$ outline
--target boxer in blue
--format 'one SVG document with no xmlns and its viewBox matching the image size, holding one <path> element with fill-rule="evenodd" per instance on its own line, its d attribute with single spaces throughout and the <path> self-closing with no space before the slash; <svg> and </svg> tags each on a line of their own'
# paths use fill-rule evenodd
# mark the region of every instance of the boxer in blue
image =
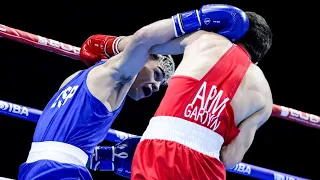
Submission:
<svg viewBox="0 0 320 180">
<path fill-rule="evenodd" d="M 42 179 L 93 179 L 86 167 L 88 156 L 92 154 L 95 148 L 105 137 L 112 123 L 120 111 L 127 95 L 136 100 L 149 96 L 154 92 L 158 91 L 160 84 L 167 82 L 174 70 L 172 59 L 167 56 L 155 56 L 150 53 L 161 50 L 161 54 L 170 54 L 171 49 L 166 49 L 166 43 L 174 39 L 173 33 L 186 34 L 199 30 L 214 31 L 234 41 L 243 37 L 249 27 L 243 12 L 237 8 L 226 5 L 222 6 L 208 5 L 201 15 L 201 28 L 185 28 L 188 32 L 182 30 L 183 24 L 179 21 L 179 26 L 175 26 L 176 21 L 169 19 L 158 21 L 142 28 L 131 36 L 115 38 L 109 36 L 97 35 L 90 37 L 83 45 L 81 49 L 81 59 L 88 65 L 94 65 L 85 70 L 76 73 L 67 78 L 58 92 L 54 95 L 45 108 L 38 122 L 27 161 L 20 166 L 19 173 L 19 179 L 23 180 Z M 96 63 L 97 59 L 110 58 L 110 59 Z M 198 23 L 199 19 L 195 17 L 189 19 Z"/>
</svg>

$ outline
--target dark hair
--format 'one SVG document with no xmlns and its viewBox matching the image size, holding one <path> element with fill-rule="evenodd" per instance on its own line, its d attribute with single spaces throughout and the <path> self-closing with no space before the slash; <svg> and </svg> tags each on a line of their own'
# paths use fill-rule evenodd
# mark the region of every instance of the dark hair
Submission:
<svg viewBox="0 0 320 180">
<path fill-rule="evenodd" d="M 272 44 L 272 35 L 273 37 L 271 30 L 266 21 L 264 18 L 256 13 L 252 12 L 246 12 L 247 16 L 249 20 L 249 27 L 248 31 L 244 37 L 237 42 L 238 43 L 242 44 L 251 56 L 252 63 L 256 63 L 260 61 L 268 51 L 270 48 Z"/>
</svg>

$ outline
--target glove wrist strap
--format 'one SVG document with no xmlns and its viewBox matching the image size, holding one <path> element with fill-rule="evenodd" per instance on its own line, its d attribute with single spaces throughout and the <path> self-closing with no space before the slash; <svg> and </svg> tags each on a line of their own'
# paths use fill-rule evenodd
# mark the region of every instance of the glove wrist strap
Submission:
<svg viewBox="0 0 320 180">
<path fill-rule="evenodd" d="M 178 37 L 182 36 L 182 35 L 197 31 L 198 30 L 201 28 L 201 23 L 200 19 L 199 12 L 198 10 L 194 10 L 186 12 L 185 12 L 172 16 L 172 18 L 174 26 L 175 36 Z"/>
<path fill-rule="evenodd" d="M 118 45 L 121 39 L 125 37 L 123 36 L 119 36 L 121 37 L 107 37 L 110 39 L 107 39 L 105 45 L 104 49 L 105 55 L 109 58 L 110 58 L 115 55 L 119 54 L 120 52 L 118 48 Z"/>
<path fill-rule="evenodd" d="M 99 171 L 114 171 L 114 163 L 111 161 L 104 161 L 104 160 L 99 162 L 95 165 L 98 167 L 99 167 Z"/>
<path fill-rule="evenodd" d="M 97 152 L 95 152 L 96 156 L 95 158 L 97 158 L 94 160 L 99 161 L 109 161 L 113 162 L 114 160 L 114 146 L 100 146 L 94 150 Z"/>
<path fill-rule="evenodd" d="M 126 36 L 119 36 L 121 37 L 117 37 L 115 41 L 113 43 L 114 54 L 116 55 L 120 53 L 119 49 L 118 48 L 119 42 Z"/>
</svg>

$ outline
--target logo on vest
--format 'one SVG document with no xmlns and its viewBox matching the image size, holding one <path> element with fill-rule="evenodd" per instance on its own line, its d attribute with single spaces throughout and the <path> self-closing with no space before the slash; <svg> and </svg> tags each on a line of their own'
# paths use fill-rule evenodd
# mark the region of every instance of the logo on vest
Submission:
<svg viewBox="0 0 320 180">
<path fill-rule="evenodd" d="M 190 118 L 197 122 L 198 121 L 203 125 L 210 129 L 215 130 L 220 126 L 219 116 L 225 108 L 227 103 L 230 99 L 227 97 L 222 100 L 221 99 L 223 95 L 223 90 L 217 90 L 217 87 L 214 85 L 212 85 L 210 91 L 207 87 L 207 82 L 203 82 L 203 83 L 197 93 L 192 102 L 185 107 L 184 115 L 185 117 Z M 198 105 L 199 103 L 200 101 L 200 106 Z M 209 91 L 209 93 L 206 92 Z"/>
<path fill-rule="evenodd" d="M 51 106 L 51 108 L 55 108 L 57 106 L 59 108 L 65 104 L 69 99 L 71 99 L 77 90 L 79 86 L 77 85 L 72 87 L 70 86 L 68 87 L 62 91 L 56 99 L 54 103 Z"/>
</svg>

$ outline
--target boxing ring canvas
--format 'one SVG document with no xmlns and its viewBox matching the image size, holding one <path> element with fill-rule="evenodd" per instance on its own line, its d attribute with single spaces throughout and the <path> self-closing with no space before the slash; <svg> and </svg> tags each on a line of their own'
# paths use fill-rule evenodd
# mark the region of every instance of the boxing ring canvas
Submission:
<svg viewBox="0 0 320 180">
<path fill-rule="evenodd" d="M 47 6 L 40 4 L 37 13 L 29 13 L 28 9 L 34 8 L 31 4 L 23 3 L 19 6 L 29 7 L 20 11 L 25 14 L 19 21 L 16 19 L 10 20 L 6 17 L 1 17 L 0 26 L 0 58 L 3 63 L 0 68 L 2 80 L 0 99 L 0 131 L 2 144 L 0 153 L 3 157 L 1 165 L 0 176 L 14 178 L 18 167 L 26 157 L 32 137 L 32 132 L 45 104 L 56 90 L 64 78 L 74 71 L 84 67 L 77 60 L 79 56 L 79 47 L 86 37 L 96 33 L 106 33 L 118 35 L 129 34 L 139 27 L 149 22 L 148 18 L 154 10 L 143 9 L 146 12 L 136 12 L 131 5 L 123 5 L 123 2 L 111 2 L 116 7 L 120 7 L 133 17 L 140 18 L 136 25 L 124 26 L 123 22 L 133 20 L 123 16 L 113 19 L 110 24 L 101 26 L 102 18 L 93 20 L 95 25 L 81 24 L 80 19 L 85 17 L 82 12 L 86 11 L 87 5 L 74 5 L 75 2 L 58 1 Z M 316 103 L 319 97 L 311 79 L 315 79 L 311 72 L 316 72 L 316 62 L 307 66 L 293 61 L 296 56 L 292 55 L 283 61 L 284 65 L 276 59 L 281 51 L 273 49 L 262 63 L 262 69 L 266 71 L 266 75 L 274 95 L 274 103 L 282 105 L 274 105 L 272 117 L 258 132 L 254 144 L 245 157 L 244 161 L 228 171 L 229 179 L 250 179 L 250 177 L 260 179 L 283 179 L 287 180 L 300 179 L 317 179 L 317 163 L 319 159 L 317 154 L 319 142 L 317 130 L 320 126 L 319 109 Z M 139 102 L 139 106 L 129 101 L 109 132 L 105 140 L 112 143 L 116 143 L 136 134 L 142 133 L 159 102 L 164 92 L 162 91 L 150 100 L 152 104 L 145 101 Z M 258 10 L 270 16 L 270 21 L 280 21 L 272 15 L 277 13 L 273 3 L 268 4 Z M 90 10 L 87 12 L 96 13 L 105 20 L 109 17 L 114 17 L 115 8 L 111 8 L 110 12 Z M 109 173 L 100 172 L 93 172 L 93 179 L 118 178 Z M 46 8 L 56 11 L 55 17 L 50 17 L 46 13 L 40 14 L 40 10 Z M 107 6 L 109 2 L 93 1 L 91 6 L 97 8 L 103 6 Z M 168 12 L 161 12 L 163 17 L 169 16 L 171 12 L 177 12 L 176 7 L 169 7 Z M 180 0 L 179 10 L 189 9 L 193 3 L 187 6 Z M 273 28 L 279 41 L 280 28 L 274 24 Z M 158 9 L 166 9 L 168 5 L 157 3 Z M 246 2 L 236 2 L 246 8 Z M 39 20 L 39 16 L 47 17 L 47 20 Z M 200 1 L 193 5 L 198 8 Z M 18 6 L 13 1 L 11 7 Z M 32 21 L 26 17 L 33 17 Z M 150 3 L 146 6 L 151 7 Z"/>
</svg>

